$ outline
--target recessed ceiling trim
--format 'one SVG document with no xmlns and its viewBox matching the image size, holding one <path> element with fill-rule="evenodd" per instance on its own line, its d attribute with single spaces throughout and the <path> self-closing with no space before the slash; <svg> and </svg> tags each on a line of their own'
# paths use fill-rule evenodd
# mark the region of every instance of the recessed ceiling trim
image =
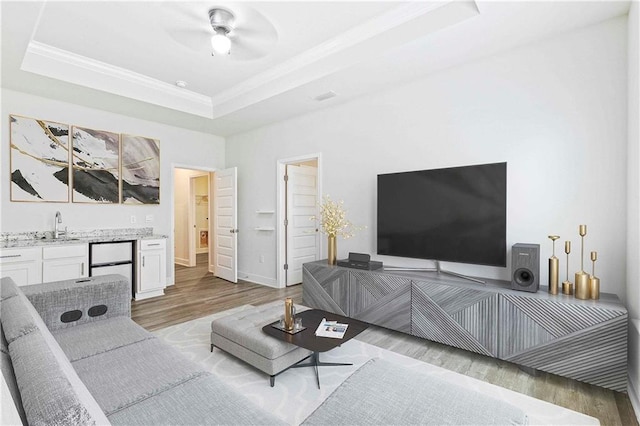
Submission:
<svg viewBox="0 0 640 426">
<path fill-rule="evenodd" d="M 393 9 L 318 45 L 301 54 L 212 97 L 213 105 L 213 119 L 219 118 L 345 69 L 415 39 L 417 33 L 422 36 L 479 15 L 479 11 L 474 0 L 462 1 L 455 1 L 428 2 L 412 2 Z"/>
<path fill-rule="evenodd" d="M 207 118 L 212 118 L 212 101 L 210 97 L 137 73 L 39 42 L 31 40 L 28 45 L 21 66 L 22 70 L 126 97 Z"/>
<path fill-rule="evenodd" d="M 411 2 L 395 8 L 388 12 L 373 18 L 368 21 L 322 43 L 266 71 L 246 80 L 240 84 L 220 93 L 213 97 L 213 107 L 222 104 L 258 88 L 272 81 L 287 75 L 369 39 L 452 2 L 448 1 L 426 2 Z"/>
</svg>

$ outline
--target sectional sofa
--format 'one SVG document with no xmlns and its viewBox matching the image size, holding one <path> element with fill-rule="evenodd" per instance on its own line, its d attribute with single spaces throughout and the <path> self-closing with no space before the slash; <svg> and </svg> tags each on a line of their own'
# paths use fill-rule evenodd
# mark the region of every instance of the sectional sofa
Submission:
<svg viewBox="0 0 640 426">
<path fill-rule="evenodd" d="M 23 423 L 33 425 L 79 425 L 102 424 L 151 425 L 172 424 L 283 424 L 282 420 L 259 407 L 205 370 L 203 366 L 192 362 L 130 320 L 130 284 L 124 277 L 115 275 L 18 287 L 10 278 L 2 278 L 0 312 L 2 373 Z M 310 424 L 416 424 L 526 424 L 528 418 L 520 409 L 496 399 L 418 375 L 385 362 L 371 360 L 348 379 L 304 422 Z M 265 393 L 278 390 L 265 384 Z"/>
</svg>

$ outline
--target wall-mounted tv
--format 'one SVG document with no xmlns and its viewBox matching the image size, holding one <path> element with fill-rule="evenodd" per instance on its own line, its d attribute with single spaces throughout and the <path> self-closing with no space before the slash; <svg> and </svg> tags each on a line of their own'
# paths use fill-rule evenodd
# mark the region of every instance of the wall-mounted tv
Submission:
<svg viewBox="0 0 640 426">
<path fill-rule="evenodd" d="M 377 190 L 377 253 L 383 255 L 506 267 L 507 250 L 506 245 L 506 208 L 507 164 L 503 163 L 487 164 L 386 174 L 378 175 Z"/>
</svg>

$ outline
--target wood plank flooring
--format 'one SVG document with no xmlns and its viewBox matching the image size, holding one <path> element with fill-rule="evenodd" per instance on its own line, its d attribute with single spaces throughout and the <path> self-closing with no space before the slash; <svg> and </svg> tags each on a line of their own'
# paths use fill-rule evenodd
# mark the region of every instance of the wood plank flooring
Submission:
<svg viewBox="0 0 640 426">
<path fill-rule="evenodd" d="M 414 337 L 375 326 L 371 327 L 358 336 L 358 340 L 463 374 L 598 418 L 603 425 L 639 426 L 627 395 L 539 371 L 535 376 L 527 374 L 513 364 Z M 276 289 L 241 281 L 237 285 L 217 278 L 207 272 L 206 255 L 198 255 L 198 265 L 192 268 L 176 266 L 176 285 L 167 288 L 165 296 L 132 302 L 132 318 L 140 325 L 151 331 L 246 304 L 258 305 L 291 296 L 296 304 L 302 302 L 302 285 L 282 289 Z"/>
</svg>

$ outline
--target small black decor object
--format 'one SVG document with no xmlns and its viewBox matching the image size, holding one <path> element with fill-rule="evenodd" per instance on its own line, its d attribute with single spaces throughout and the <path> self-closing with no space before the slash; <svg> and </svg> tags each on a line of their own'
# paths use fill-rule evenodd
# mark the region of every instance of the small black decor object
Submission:
<svg viewBox="0 0 640 426">
<path fill-rule="evenodd" d="M 531 292 L 536 292 L 539 290 L 540 248 L 539 244 L 527 244 L 519 243 L 512 246 L 512 272 L 511 288 L 515 290 Z"/>
</svg>

